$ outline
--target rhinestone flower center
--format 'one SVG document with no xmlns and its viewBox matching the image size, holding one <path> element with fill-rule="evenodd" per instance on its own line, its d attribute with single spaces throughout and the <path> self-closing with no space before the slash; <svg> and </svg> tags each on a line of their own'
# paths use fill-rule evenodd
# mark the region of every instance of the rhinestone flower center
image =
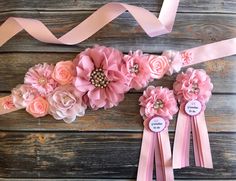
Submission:
<svg viewBox="0 0 236 181">
<path fill-rule="evenodd" d="M 163 108 L 164 106 L 164 104 L 162 100 L 158 100 L 154 103 L 153 108 L 158 110 L 159 109 Z"/>
<path fill-rule="evenodd" d="M 130 69 L 130 73 L 135 73 L 136 75 L 139 71 L 139 65 L 138 64 L 134 64 Z"/>
<path fill-rule="evenodd" d="M 104 72 L 102 68 L 96 68 L 98 69 L 94 69 L 91 74 L 90 77 L 90 81 L 94 86 L 99 88 L 103 88 L 107 87 L 108 83 L 109 85 L 109 80 L 108 82 L 106 75 L 105 76 Z"/>
<path fill-rule="evenodd" d="M 200 90 L 198 87 L 198 84 L 193 84 L 191 89 L 190 92 L 195 94 L 199 94 Z"/>
</svg>

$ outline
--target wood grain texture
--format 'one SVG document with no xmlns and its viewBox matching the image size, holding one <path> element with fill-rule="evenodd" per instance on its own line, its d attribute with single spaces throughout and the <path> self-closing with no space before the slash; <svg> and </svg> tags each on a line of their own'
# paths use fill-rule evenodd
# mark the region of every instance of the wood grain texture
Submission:
<svg viewBox="0 0 236 181">
<path fill-rule="evenodd" d="M 141 94 L 127 94 L 125 100 L 117 107 L 107 110 L 99 110 L 95 111 L 91 110 L 87 110 L 85 117 L 78 118 L 75 122 L 71 124 L 67 124 L 62 121 L 55 120 L 50 116 L 45 117 L 36 119 L 34 118 L 23 110 L 8 114 L 0 116 L 0 130 L 11 131 L 79 131 L 119 131 L 122 135 L 122 131 L 141 132 L 143 128 L 142 123 L 143 120 L 139 114 L 139 110 L 138 99 Z M 213 96 L 207 106 L 206 114 L 206 118 L 209 132 L 235 132 L 236 128 L 236 106 L 236 95 L 213 95 Z M 170 131 L 173 132 L 175 128 L 175 122 L 176 118 L 175 117 L 170 126 Z"/>
<path fill-rule="evenodd" d="M 67 10 L 73 11 L 84 10 L 95 10 L 105 4 L 109 2 L 117 2 L 116 0 L 105 0 L 101 1 L 91 0 L 74 0 L 60 1 L 62 0 L 47 1 L 47 3 L 43 3 L 39 0 L 33 0 L 35 1 L 27 0 L 10 0 L 6 1 L 4 0 L 0 0 L 0 7 L 4 7 L 0 12 L 12 11 L 14 10 L 23 11 L 21 10 L 28 11 L 53 11 L 58 10 L 62 11 Z M 236 9 L 236 2 L 233 0 L 215 0 L 210 2 L 205 0 L 181 0 L 179 5 L 178 12 L 204 12 L 231 13 L 235 13 Z M 160 11 L 161 6 L 164 0 L 144 0 L 146 1 L 138 0 L 120 0 L 119 2 L 122 2 L 146 8 L 151 11 Z"/>
<path fill-rule="evenodd" d="M 76 53 L 2 53 L 0 56 L 0 91 L 9 91 L 17 85 L 23 83 L 25 74 L 29 68 L 39 63 L 45 62 L 54 64 L 59 61 L 73 59 L 76 55 Z M 214 85 L 213 92 L 218 93 L 236 93 L 236 56 L 229 57 L 214 61 L 211 61 L 193 66 L 195 68 L 200 68 L 205 70 L 211 78 Z M 164 86 L 172 89 L 173 84 L 175 80 L 177 73 L 172 76 L 165 76 L 164 78 L 155 81 L 149 84 L 157 86 Z M 136 91 L 132 90 L 130 92 L 142 92 L 143 90 Z M 183 69 L 184 72 L 186 69 Z"/>
<path fill-rule="evenodd" d="M 6 181 L 27 180 L 34 180 L 47 181 L 51 180 L 72 181 L 104 181 L 128 181 L 135 180 L 141 143 L 142 119 L 139 114 L 138 98 L 143 90 L 137 91 L 132 90 L 118 107 L 107 110 L 87 111 L 86 115 L 72 124 L 67 124 L 62 121 L 56 121 L 51 116 L 35 119 L 22 110 L 9 114 L 0 116 L 0 180 Z M 149 38 L 127 12 L 84 42 L 76 46 L 64 46 L 44 44 L 32 39 L 27 33 L 23 32 L 17 35 L 0 49 L 0 96 L 7 95 L 10 90 L 18 84 L 23 82 L 24 75 L 29 67 L 42 62 L 54 63 L 60 60 L 72 59 L 78 53 L 88 47 L 98 44 L 112 46 L 124 52 L 131 50 L 141 49 L 148 53 L 160 53 L 164 50 L 182 50 L 236 36 L 236 0 L 181 0 L 174 28 L 172 33 L 154 38 Z M 175 171 L 176 180 L 236 180 L 236 70 L 236 55 L 215 61 L 208 62 L 194 66 L 196 68 L 204 68 L 211 77 L 214 84 L 214 94 L 207 105 L 206 118 L 209 131 L 215 169 L 211 170 L 192 167 Z M 65 1 L 57 0 L 44 1 L 34 0 L 0 0 L 0 24 L 10 16 L 33 18 L 43 21 L 58 38 L 81 22 L 99 7 L 104 4 L 115 0 L 96 1 L 92 0 L 69 0 Z M 144 7 L 158 15 L 163 0 L 120 0 L 123 2 Z M 172 88 L 176 74 L 151 83 L 155 85 L 160 85 Z M 176 117 L 170 124 L 171 142 L 173 142 L 173 137 Z"/>
<path fill-rule="evenodd" d="M 84 178 L 132 178 L 136 178 L 137 167 L 139 156 L 139 151 L 141 143 L 141 133 L 135 133 L 92 133 L 30 133 L 24 132 L 20 133 L 6 132 L 1 132 L 0 146 L 0 177 L 14 177 L 21 178 L 34 177 L 51 178 L 49 177 Z M 234 172 L 236 165 L 236 161 L 234 156 L 236 149 L 236 134 L 210 134 L 211 145 L 214 158 L 214 170 L 207 169 L 193 168 L 194 167 L 179 170 L 175 170 L 175 177 L 181 179 L 187 178 L 210 179 L 218 178 L 219 179 L 224 179 L 228 178 L 232 179 L 236 179 L 236 172 Z M 173 139 L 173 134 L 171 134 L 171 143 Z M 191 164 L 193 164 L 193 160 L 191 156 Z"/>
<path fill-rule="evenodd" d="M 75 179 L 69 178 L 71 179 L 66 178 L 68 179 L 64 178 L 66 179 L 35 179 L 33 180 L 40 181 L 105 181 L 103 180 L 108 181 L 134 181 L 137 179 L 99 179 L 101 178 L 93 179 Z M 30 181 L 33 179 L 11 179 L 13 178 L 9 179 L 5 178 L 0 180 L 3 181 Z M 216 181 L 235 181 L 235 179 L 213 179 Z M 186 181 L 186 179 L 176 179 L 174 180 L 182 181 Z M 199 181 L 199 180 L 191 179 L 191 181 Z M 200 180 L 202 181 L 208 181 L 204 179 L 205 180 Z M 153 181 L 155 181 L 154 179 Z"/>
<path fill-rule="evenodd" d="M 20 33 L 2 47 L 1 47 L 0 52 L 78 52 L 83 50 L 86 48 L 95 44 L 100 44 L 113 47 L 118 48 L 122 51 L 141 49 L 145 52 L 150 52 L 159 53 L 165 50 L 173 49 L 174 50 L 182 50 L 213 42 L 235 37 L 236 31 L 236 15 L 230 14 L 195 14 L 189 13 L 177 14 L 176 21 L 172 33 L 154 38 L 148 37 L 129 14 L 125 13 L 87 40 L 76 46 L 48 45 L 50 44 L 41 43 L 33 39 L 26 33 Z M 20 12 L 0 13 L 0 22 L 3 22 L 8 16 L 16 16 L 32 18 L 36 18 L 44 22 L 53 33 L 58 37 L 66 33 L 91 14 L 91 12 L 83 11 L 76 11 L 72 12 L 66 11 L 68 12 Z"/>
</svg>

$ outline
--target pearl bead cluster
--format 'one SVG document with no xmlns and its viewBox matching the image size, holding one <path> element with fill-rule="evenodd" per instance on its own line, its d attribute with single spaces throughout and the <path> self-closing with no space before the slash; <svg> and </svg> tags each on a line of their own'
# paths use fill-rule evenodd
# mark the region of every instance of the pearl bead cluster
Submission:
<svg viewBox="0 0 236 181">
<path fill-rule="evenodd" d="M 99 88 L 103 88 L 108 87 L 106 86 L 110 83 L 109 82 L 107 79 L 107 77 L 106 77 L 102 68 L 97 68 L 93 70 L 90 76 L 90 81 L 94 86 Z"/>
</svg>

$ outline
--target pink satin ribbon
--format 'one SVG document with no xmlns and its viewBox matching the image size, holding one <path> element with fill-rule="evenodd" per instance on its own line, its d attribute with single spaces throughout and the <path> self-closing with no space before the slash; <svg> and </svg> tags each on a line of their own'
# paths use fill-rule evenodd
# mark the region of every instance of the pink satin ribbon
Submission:
<svg viewBox="0 0 236 181">
<path fill-rule="evenodd" d="M 197 47 L 182 51 L 183 52 L 190 52 L 192 56 L 191 55 L 192 62 L 191 60 L 189 64 L 184 64 L 183 67 L 184 67 L 200 63 L 205 62 L 211 60 L 217 59 L 229 56 L 234 55 L 236 54 L 236 38 L 232 38 L 232 39 L 223 40 L 218 42 L 213 43 Z"/>
<path fill-rule="evenodd" d="M 156 171 L 156 180 L 161 181 L 173 181 L 174 177 L 172 165 L 172 160 L 170 143 L 169 138 L 168 129 L 166 129 L 159 133 L 155 133 L 144 128 L 143 135 L 141 150 L 139 163 L 138 170 L 137 181 L 152 181 L 153 179 L 153 169 L 154 161 L 155 159 Z"/>
<path fill-rule="evenodd" d="M 103 27 L 110 22 L 126 11 L 130 13 L 138 23 L 149 36 L 152 37 L 164 34 L 171 32 L 173 27 L 179 2 L 179 0 L 164 0 L 158 19 L 154 14 L 143 8 L 122 3 L 118 3 L 114 2 L 106 4 L 100 8 L 91 15 L 86 19 L 74 28 L 59 38 L 58 38 L 40 21 L 35 19 L 31 19 L 11 17 L 6 20 L 0 27 L 0 47 L 15 35 L 24 29 L 27 32 L 34 38 L 42 42 L 56 44 L 74 45 L 79 43 L 85 40 L 94 34 Z"/>
<path fill-rule="evenodd" d="M 207 168 L 213 168 L 213 166 L 210 146 L 207 128 L 204 112 L 203 112 L 196 116 L 189 116 L 184 113 L 181 109 L 178 115 L 176 130 L 175 135 L 175 136 L 173 152 L 173 169 L 177 169 L 189 166 L 189 159 L 190 137 L 190 132 L 192 131 L 194 150 L 195 162 L 196 166 Z"/>
</svg>

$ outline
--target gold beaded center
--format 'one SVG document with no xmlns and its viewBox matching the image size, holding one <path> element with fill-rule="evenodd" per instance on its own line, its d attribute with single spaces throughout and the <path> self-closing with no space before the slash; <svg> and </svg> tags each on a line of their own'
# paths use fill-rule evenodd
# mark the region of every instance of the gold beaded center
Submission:
<svg viewBox="0 0 236 181">
<path fill-rule="evenodd" d="M 47 79 L 45 77 L 41 77 L 38 79 L 38 83 L 41 85 L 45 85 L 47 83 Z"/>
<path fill-rule="evenodd" d="M 154 103 L 153 108 L 158 110 L 159 109 L 163 108 L 164 106 L 164 104 L 162 100 L 158 100 Z"/>
<path fill-rule="evenodd" d="M 107 77 L 106 77 L 102 68 L 97 68 L 93 70 L 90 76 L 90 81 L 94 86 L 99 88 L 103 88 L 108 87 L 106 86 L 110 83 L 109 82 L 107 79 Z"/>
</svg>

